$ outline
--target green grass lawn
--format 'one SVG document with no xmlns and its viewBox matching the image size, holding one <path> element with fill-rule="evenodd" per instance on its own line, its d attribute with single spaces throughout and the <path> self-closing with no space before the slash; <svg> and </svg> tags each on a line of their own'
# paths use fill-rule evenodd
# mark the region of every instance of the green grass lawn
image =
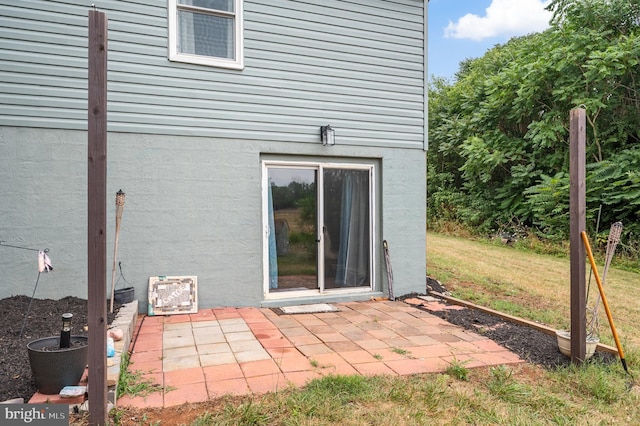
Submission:
<svg viewBox="0 0 640 426">
<path fill-rule="evenodd" d="M 454 296 L 463 299 L 531 320 L 538 321 L 557 328 L 568 328 L 570 324 L 570 266 L 569 259 L 517 250 L 513 247 L 482 242 L 432 233 L 427 234 L 427 271 L 429 275 L 443 283 Z M 615 260 L 609 270 L 604 289 L 618 333 L 623 342 L 633 350 L 640 348 L 640 274 L 616 269 Z M 599 309 L 599 316 L 601 339 L 604 343 L 614 344 L 602 304 Z M 588 311 L 592 308 L 598 292 L 595 276 L 591 276 L 587 260 Z M 602 271 L 604 265 L 598 264 L 598 271 Z"/>
<path fill-rule="evenodd" d="M 529 365 L 475 369 L 467 370 L 462 364 L 449 369 L 446 374 L 430 374 L 402 377 L 328 376 L 312 381 L 303 389 L 285 389 L 279 392 L 260 396 L 228 397 L 196 405 L 173 409 L 177 411 L 182 410 L 184 425 L 381 425 L 631 425 L 640 423 L 640 395 L 637 389 L 627 390 L 624 374 L 610 372 L 607 366 L 589 364 L 581 368 L 570 367 L 551 373 Z M 117 413 L 121 425 L 162 425 L 166 410 L 148 409 L 142 416 L 139 412 L 122 410 Z"/>
</svg>

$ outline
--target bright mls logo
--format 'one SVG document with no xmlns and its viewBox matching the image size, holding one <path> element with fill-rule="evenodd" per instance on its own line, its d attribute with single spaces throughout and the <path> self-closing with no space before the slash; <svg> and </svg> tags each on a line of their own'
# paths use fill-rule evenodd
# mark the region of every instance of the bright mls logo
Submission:
<svg viewBox="0 0 640 426">
<path fill-rule="evenodd" d="M 24 425 L 28 424 L 33 425 L 60 426 L 69 426 L 69 421 L 68 417 L 69 407 L 67 404 L 7 404 L 0 408 L 0 424 L 9 426 L 12 425 Z"/>
</svg>

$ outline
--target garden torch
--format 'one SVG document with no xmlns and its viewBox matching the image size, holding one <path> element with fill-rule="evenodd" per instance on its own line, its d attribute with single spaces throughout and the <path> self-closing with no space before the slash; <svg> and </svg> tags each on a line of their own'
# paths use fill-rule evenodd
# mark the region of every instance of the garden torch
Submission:
<svg viewBox="0 0 640 426">
<path fill-rule="evenodd" d="M 115 286 L 116 262 L 120 227 L 125 201 L 125 193 L 120 189 L 116 194 L 116 198 L 115 202 L 116 206 L 115 232 L 114 253 L 113 260 L 111 293 L 110 308 L 110 312 L 113 313 L 113 309 Z"/>
<path fill-rule="evenodd" d="M 72 319 L 74 314 L 69 313 L 62 313 L 62 328 L 60 336 L 60 346 L 59 344 L 60 349 L 70 348 L 71 326 Z"/>
</svg>

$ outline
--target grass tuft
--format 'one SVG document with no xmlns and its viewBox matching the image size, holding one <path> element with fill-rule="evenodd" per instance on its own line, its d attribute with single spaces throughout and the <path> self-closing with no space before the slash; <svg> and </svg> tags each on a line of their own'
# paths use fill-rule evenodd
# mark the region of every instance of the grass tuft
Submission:
<svg viewBox="0 0 640 426">
<path fill-rule="evenodd" d="M 491 375 L 491 379 L 487 384 L 487 388 L 491 394 L 506 402 L 517 402 L 529 396 L 531 392 L 528 387 L 516 381 L 512 376 L 512 371 L 503 365 L 490 369 Z"/>
<path fill-rule="evenodd" d="M 129 354 L 124 354 L 120 366 L 120 371 L 117 389 L 117 395 L 120 396 L 127 394 L 133 396 L 146 396 L 154 392 L 168 391 L 172 389 L 171 387 L 165 387 L 155 383 L 147 378 L 144 378 L 144 373 L 138 370 L 133 372 L 129 371 L 130 358 Z"/>
<path fill-rule="evenodd" d="M 454 356 L 454 359 L 445 371 L 445 373 L 459 380 L 468 381 L 469 371 L 465 366 L 469 361 L 465 361 L 459 362 Z"/>
</svg>

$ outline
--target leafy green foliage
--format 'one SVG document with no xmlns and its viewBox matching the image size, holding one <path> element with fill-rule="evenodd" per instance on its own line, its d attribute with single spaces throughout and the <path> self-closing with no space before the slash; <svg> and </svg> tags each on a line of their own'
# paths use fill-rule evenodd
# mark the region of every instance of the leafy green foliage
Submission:
<svg viewBox="0 0 640 426">
<path fill-rule="evenodd" d="M 502 224 L 513 220 L 535 229 L 540 237 L 556 240 L 566 238 L 568 232 L 569 190 L 569 110 L 584 107 L 587 117 L 587 187 L 588 221 L 594 228 L 599 207 L 603 205 L 601 223 L 608 224 L 620 220 L 624 223 L 626 237 L 636 237 L 640 231 L 640 188 L 638 182 L 640 157 L 640 0 L 555 0 L 548 6 L 554 13 L 551 27 L 543 32 L 515 38 L 490 50 L 482 58 L 466 60 L 462 63 L 453 83 L 443 79 L 434 79 L 429 86 L 429 141 L 427 186 L 429 198 L 428 217 L 432 225 L 444 220 L 460 223 L 481 233 L 497 232 Z"/>
<path fill-rule="evenodd" d="M 274 208 L 278 210 L 283 209 L 291 209 L 301 207 L 299 203 L 305 204 L 309 201 L 299 201 L 311 198 L 312 200 L 315 193 L 315 184 L 300 182 L 294 180 L 294 181 L 289 182 L 287 186 L 278 186 L 273 183 L 271 185 Z"/>
</svg>

